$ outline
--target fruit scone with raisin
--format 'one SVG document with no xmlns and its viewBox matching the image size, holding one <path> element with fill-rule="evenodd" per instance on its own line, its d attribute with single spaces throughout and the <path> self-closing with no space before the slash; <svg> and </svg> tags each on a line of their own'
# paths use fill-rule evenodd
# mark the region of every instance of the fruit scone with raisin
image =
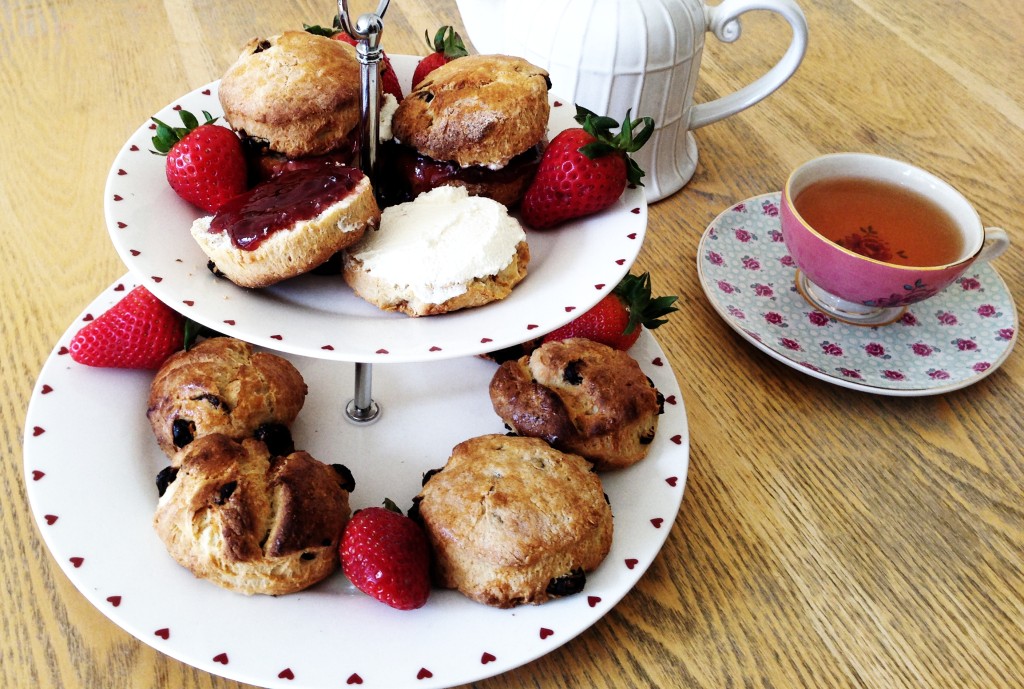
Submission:
<svg viewBox="0 0 1024 689">
<path fill-rule="evenodd" d="M 546 140 L 550 108 L 547 94 L 551 84 L 546 71 L 521 58 L 502 55 L 470 55 L 453 60 L 434 69 L 408 94 L 395 111 L 391 126 L 395 140 L 381 148 L 382 192 L 386 198 L 403 202 L 441 185 L 463 186 L 473 195 L 487 196 L 512 208 L 519 202 L 536 171 Z"/>
<path fill-rule="evenodd" d="M 489 198 L 470 196 L 464 187 L 442 186 L 420 195 L 413 201 L 385 208 L 378 230 L 367 233 L 361 242 L 347 250 L 344 257 L 344 279 L 358 296 L 386 311 L 399 311 L 411 316 L 436 315 L 485 304 L 506 298 L 526 276 L 530 253 L 524 230 L 505 206 Z"/>
<path fill-rule="evenodd" d="M 275 454 L 287 454 L 293 450 L 290 428 L 304 404 L 307 393 L 307 386 L 300 373 L 288 360 L 273 353 L 258 351 L 244 341 L 227 337 L 216 337 L 200 341 L 190 349 L 176 352 L 165 361 L 152 380 L 147 405 L 147 417 L 160 447 L 172 461 L 180 450 L 199 438 L 216 433 L 238 441 L 253 437 L 264 442 Z"/>
<path fill-rule="evenodd" d="M 490 383 L 489 392 L 494 410 L 513 431 L 521 435 L 541 438 L 562 451 L 580 454 L 594 464 L 598 471 L 622 469 L 638 462 L 646 456 L 657 429 L 659 415 L 663 409 L 663 398 L 635 360 L 627 353 L 585 338 L 571 338 L 546 342 L 528 355 L 501 364 Z"/>
<path fill-rule="evenodd" d="M 198 218 L 190 232 L 217 272 L 242 287 L 265 287 L 313 270 L 359 240 L 367 229 L 378 225 L 380 213 L 369 177 L 351 165 L 351 150 L 360 119 L 360 68 L 351 45 L 298 30 L 265 39 L 254 39 L 220 81 L 219 94 L 227 122 L 248 142 L 256 141 L 266 148 L 249 159 L 256 161 L 258 184 L 220 206 L 214 215 Z"/>
<path fill-rule="evenodd" d="M 199 438 L 181 450 L 157 479 L 160 496 L 152 522 L 170 557 L 198 577 L 238 593 L 278 595 L 300 591 L 326 578 L 340 567 L 338 545 L 350 515 L 349 492 L 354 488 L 349 471 L 341 465 L 326 465 L 303 451 L 273 455 L 261 441 L 248 439 L 238 442 L 216 432 Z"/>
<path fill-rule="evenodd" d="M 589 462 L 577 455 L 560 452 L 540 439 L 492 434 L 469 439 L 455 447 L 443 469 L 428 474 L 410 512 L 423 524 L 432 548 L 435 583 L 456 590 L 476 601 L 500 608 L 539 603 L 582 591 L 588 574 L 598 567 L 610 550 L 613 532 L 613 515 L 600 480 Z"/>
</svg>

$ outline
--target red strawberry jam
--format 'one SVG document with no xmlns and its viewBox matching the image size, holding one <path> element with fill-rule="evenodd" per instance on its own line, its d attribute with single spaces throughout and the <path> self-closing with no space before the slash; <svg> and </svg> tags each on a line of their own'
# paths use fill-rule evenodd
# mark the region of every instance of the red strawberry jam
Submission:
<svg viewBox="0 0 1024 689">
<path fill-rule="evenodd" d="M 244 250 L 255 250 L 265 238 L 280 230 L 288 228 L 299 222 L 314 219 L 328 208 L 348 196 L 364 176 L 359 169 L 341 165 L 325 164 L 320 166 L 288 170 L 234 198 L 220 207 L 210 226 L 209 232 L 226 232 L 235 247 Z"/>
<path fill-rule="evenodd" d="M 388 143 L 380 148 L 381 181 L 381 193 L 384 199 L 384 205 L 392 205 L 411 200 L 421 193 L 453 181 L 470 185 L 507 184 L 518 180 L 532 178 L 538 166 L 542 153 L 542 147 L 538 145 L 513 158 L 504 168 L 492 169 L 482 166 L 462 167 L 452 161 L 439 161 L 420 154 L 409 146 L 395 143 Z"/>
</svg>

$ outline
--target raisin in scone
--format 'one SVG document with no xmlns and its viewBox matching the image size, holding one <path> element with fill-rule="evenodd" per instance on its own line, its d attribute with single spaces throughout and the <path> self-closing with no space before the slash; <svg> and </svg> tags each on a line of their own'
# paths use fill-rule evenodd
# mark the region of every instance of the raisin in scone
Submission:
<svg viewBox="0 0 1024 689">
<path fill-rule="evenodd" d="M 162 471 L 157 484 L 162 491 L 152 523 L 172 558 L 196 576 L 238 593 L 278 595 L 300 591 L 326 578 L 339 567 L 338 543 L 350 515 L 348 496 L 351 476 L 344 467 L 327 465 L 302 452 L 272 457 L 263 443 L 249 438 L 240 443 L 218 434 L 201 437 L 182 450 L 173 466 Z"/>
<path fill-rule="evenodd" d="M 147 416 L 160 447 L 173 461 L 177 452 L 201 436 L 219 433 L 236 440 L 252 437 L 264 440 L 274 454 L 287 454 L 293 449 L 289 428 L 304 404 L 307 386 L 298 370 L 287 360 L 273 353 L 256 351 L 250 344 L 234 338 L 214 337 L 200 342 L 189 350 L 176 353 L 165 362 L 152 381 L 148 401 Z"/>
<path fill-rule="evenodd" d="M 439 586 L 455 589 L 474 600 L 494 607 L 507 608 L 523 604 L 537 604 L 582 590 L 588 573 L 597 568 L 610 550 L 613 528 L 612 512 L 599 479 L 586 459 L 557 451 L 542 440 L 496 434 L 473 438 L 456 446 L 443 469 L 429 476 L 415 501 L 414 513 L 424 526 L 434 553 L 434 577 Z"/>
<path fill-rule="evenodd" d="M 579 454 L 591 461 L 599 471 L 625 468 L 644 458 L 655 435 L 662 404 L 661 396 L 634 359 L 625 352 L 582 338 L 544 343 L 528 356 L 503 363 L 493 377 L 489 389 L 493 409 L 511 429 L 520 435 L 541 438 L 560 450 Z"/>
</svg>

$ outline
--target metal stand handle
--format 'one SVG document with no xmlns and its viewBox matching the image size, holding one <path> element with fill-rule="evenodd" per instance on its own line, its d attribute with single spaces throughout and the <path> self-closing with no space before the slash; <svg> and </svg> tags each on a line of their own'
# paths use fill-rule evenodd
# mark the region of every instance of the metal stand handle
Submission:
<svg viewBox="0 0 1024 689">
<path fill-rule="evenodd" d="M 370 179 L 372 183 L 376 181 L 377 150 L 379 143 L 380 83 L 381 37 L 383 30 L 383 17 L 389 5 L 389 0 L 381 0 L 375 13 L 362 14 L 353 25 L 346 0 L 338 0 L 340 22 L 343 29 L 356 41 L 356 52 L 360 65 L 361 87 L 361 104 L 359 138 L 360 168 Z M 372 364 L 355 362 L 355 397 L 346 405 L 345 412 L 350 421 L 360 424 L 367 424 L 377 419 L 380 413 L 380 406 L 372 400 Z"/>
</svg>

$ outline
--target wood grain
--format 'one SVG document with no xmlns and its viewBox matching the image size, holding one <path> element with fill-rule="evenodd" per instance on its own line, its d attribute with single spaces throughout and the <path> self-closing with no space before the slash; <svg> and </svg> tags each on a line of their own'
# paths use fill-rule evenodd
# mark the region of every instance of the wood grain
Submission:
<svg viewBox="0 0 1024 689">
<path fill-rule="evenodd" d="M 575 640 L 536 661 L 473 687 L 667 687 L 993 688 L 1024 686 L 1024 367 L 1019 351 L 981 384 L 937 397 L 888 398 L 840 388 L 801 374 L 754 349 L 720 320 L 699 287 L 695 265 L 699 236 L 715 216 L 736 201 L 780 188 L 790 168 L 820 153 L 856 149 L 902 158 L 929 168 L 964 191 L 986 224 L 1005 227 L 1015 244 L 996 264 L 1018 305 L 1024 300 L 1024 256 L 1019 186 L 1024 144 L 1024 5 L 993 0 L 894 2 L 883 0 L 802 0 L 812 36 L 805 62 L 787 85 L 754 108 L 696 132 L 701 164 L 687 188 L 651 208 L 649 232 L 637 268 L 653 272 L 656 291 L 680 295 L 680 311 L 656 334 L 679 378 L 691 425 L 691 468 L 684 501 L 665 548 L 636 588 L 602 620 Z M 40 539 L 25 498 L 21 449 L 25 412 L 36 376 L 55 342 L 88 301 L 125 272 L 104 231 L 102 195 L 109 164 L 125 139 L 154 111 L 181 94 L 220 76 L 249 37 L 331 20 L 333 3 L 253 0 L 76 3 L 51 0 L 13 0 L 0 8 L 0 209 L 6 269 L 0 271 L 1 481 L 0 499 L 0 686 L 51 689 L 161 687 L 215 689 L 242 687 L 164 656 L 112 624 L 71 585 Z M 729 46 L 708 38 L 696 99 L 707 101 L 754 79 L 787 46 L 788 30 L 776 17 L 759 12 L 744 18 L 742 38 Z M 390 8 L 384 46 L 393 53 L 425 54 L 424 32 L 459 20 L 452 0 L 395 0 Z"/>
</svg>

